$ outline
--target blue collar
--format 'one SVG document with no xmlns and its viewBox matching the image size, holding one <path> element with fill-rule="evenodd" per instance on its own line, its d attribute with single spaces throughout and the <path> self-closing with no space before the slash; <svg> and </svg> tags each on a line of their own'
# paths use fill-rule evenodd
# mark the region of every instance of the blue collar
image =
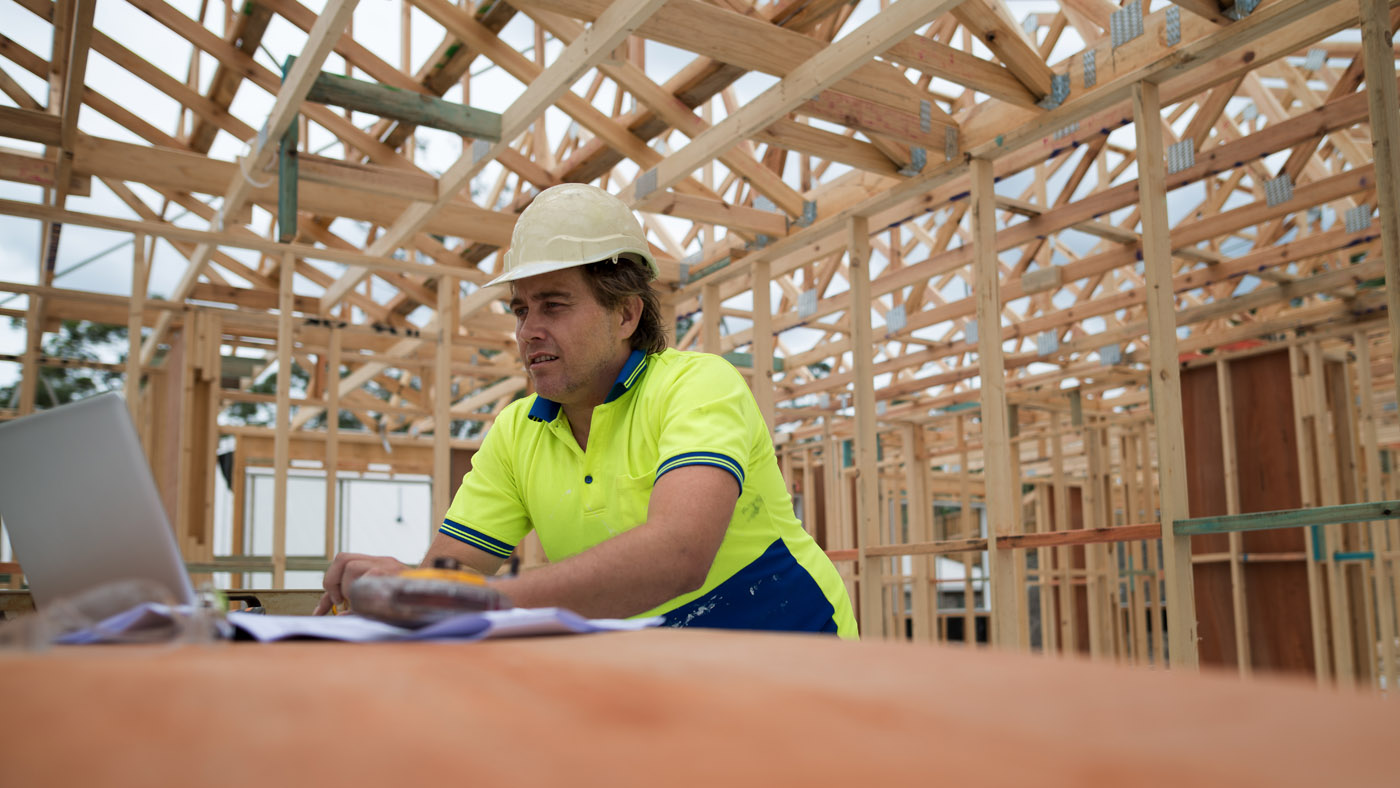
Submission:
<svg viewBox="0 0 1400 788">
<path fill-rule="evenodd" d="M 604 404 L 613 402 L 622 396 L 635 386 L 647 364 L 647 354 L 641 350 L 633 350 L 610 390 Z M 536 400 L 529 412 L 528 417 L 531 421 L 542 422 L 552 422 L 558 415 L 561 408 L 559 403 L 537 395 Z"/>
</svg>

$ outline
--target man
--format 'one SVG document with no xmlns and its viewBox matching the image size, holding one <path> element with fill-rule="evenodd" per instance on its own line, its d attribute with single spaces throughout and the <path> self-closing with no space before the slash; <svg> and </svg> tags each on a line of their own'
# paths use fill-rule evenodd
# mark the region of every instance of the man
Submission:
<svg viewBox="0 0 1400 788">
<path fill-rule="evenodd" d="M 771 437 L 748 388 L 734 367 L 717 356 L 669 350 L 652 280 L 657 271 L 643 231 L 627 205 L 598 187 L 565 183 L 542 192 L 518 219 L 502 275 L 490 284 L 509 283 L 519 352 L 537 393 L 509 405 L 494 421 L 429 550 L 424 565 L 443 555 L 491 576 L 533 527 L 551 564 L 494 583 L 516 606 L 560 606 L 589 617 L 663 616 L 668 625 L 825 632 L 857 637 L 850 601 L 835 568 L 797 520 L 776 462 Z M 366 573 L 392 573 L 404 568 L 392 558 L 339 554 L 326 574 L 319 614 L 343 603 L 351 582 Z"/>
</svg>

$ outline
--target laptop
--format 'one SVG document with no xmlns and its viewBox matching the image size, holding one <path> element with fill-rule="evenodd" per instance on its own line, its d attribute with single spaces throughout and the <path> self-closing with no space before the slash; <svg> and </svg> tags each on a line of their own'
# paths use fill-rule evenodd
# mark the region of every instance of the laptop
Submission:
<svg viewBox="0 0 1400 788">
<path fill-rule="evenodd" d="M 194 603 L 194 593 L 123 396 L 109 392 L 0 425 L 0 513 L 37 608 L 110 582 L 134 578 L 152 580 L 168 589 L 176 603 Z"/>
</svg>

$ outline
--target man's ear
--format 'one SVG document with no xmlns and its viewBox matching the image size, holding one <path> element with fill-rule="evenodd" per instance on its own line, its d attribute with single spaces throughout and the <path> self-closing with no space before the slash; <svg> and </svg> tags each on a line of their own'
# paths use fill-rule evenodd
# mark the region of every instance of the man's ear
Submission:
<svg viewBox="0 0 1400 788">
<path fill-rule="evenodd" d="M 637 295 L 630 295 L 623 302 L 619 310 L 620 326 L 623 338 L 629 339 L 637 331 L 643 310 L 642 298 Z"/>
</svg>

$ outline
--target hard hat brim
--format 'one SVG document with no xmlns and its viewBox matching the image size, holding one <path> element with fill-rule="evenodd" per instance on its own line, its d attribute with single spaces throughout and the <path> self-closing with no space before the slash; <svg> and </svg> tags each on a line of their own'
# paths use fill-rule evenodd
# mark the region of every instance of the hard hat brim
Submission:
<svg viewBox="0 0 1400 788">
<path fill-rule="evenodd" d="M 535 261 L 521 265 L 502 274 L 487 283 L 486 288 L 574 267 L 578 267 L 597 262 L 611 262 L 607 258 L 602 260 Z M 658 278 L 659 274 L 658 266 L 650 252 L 644 253 L 633 251 L 622 252 L 618 257 L 632 256 L 641 258 L 649 268 L 653 279 Z"/>
</svg>

